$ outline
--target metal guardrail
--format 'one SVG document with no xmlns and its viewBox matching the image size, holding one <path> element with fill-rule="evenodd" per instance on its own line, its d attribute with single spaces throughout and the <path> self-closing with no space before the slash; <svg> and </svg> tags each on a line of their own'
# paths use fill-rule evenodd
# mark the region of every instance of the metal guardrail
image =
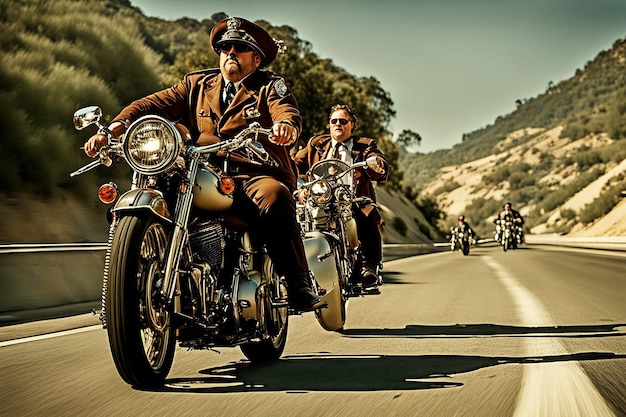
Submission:
<svg viewBox="0 0 626 417">
<path fill-rule="evenodd" d="M 47 318 L 59 317 L 85 310 L 85 305 L 99 306 L 100 300 L 104 252 L 107 247 L 107 243 L 74 243 L 70 244 L 0 244 L 0 275 L 4 290 L 0 295 L 0 326 Z M 527 244 L 550 245 L 619 251 L 626 251 L 626 237 L 606 238 L 567 238 L 560 236 L 534 236 L 526 235 Z M 449 242 L 439 242 L 428 244 L 383 244 L 383 256 L 384 262 L 396 259 L 449 250 Z M 496 244 L 491 238 L 478 241 L 477 244 Z M 27 293 L 21 289 L 30 288 Z"/>
<path fill-rule="evenodd" d="M 36 244 L 8 244 L 0 245 L 0 254 L 23 253 L 51 252 L 60 251 L 64 252 L 75 251 L 83 251 L 106 250 L 108 244 L 104 243 L 81 243 L 59 244 Z M 433 246 L 429 244 L 390 244 L 382 246 L 389 248 L 408 247 L 420 247 Z"/>
<path fill-rule="evenodd" d="M 556 235 L 526 235 L 526 241 L 530 244 L 541 244 L 584 247 L 593 248 L 604 247 L 621 248 L 626 250 L 626 236 L 600 237 L 571 237 Z M 106 250 L 108 244 L 104 243 L 89 243 L 41 244 L 31 243 L 29 244 L 8 244 L 0 245 L 0 254 L 25 253 L 50 252 L 90 251 L 99 250 Z M 444 242 L 424 243 L 403 243 L 383 244 L 383 249 L 389 252 L 401 249 L 415 248 L 425 249 L 431 247 L 446 247 L 450 245 L 449 240 Z M 483 244 L 496 242 L 492 239 L 479 239 L 475 244 Z"/>
<path fill-rule="evenodd" d="M 591 249 L 597 249 L 619 251 L 626 251 L 626 236 L 587 237 L 572 237 L 556 235 L 527 235 L 526 238 L 528 244 L 545 245 Z"/>
</svg>

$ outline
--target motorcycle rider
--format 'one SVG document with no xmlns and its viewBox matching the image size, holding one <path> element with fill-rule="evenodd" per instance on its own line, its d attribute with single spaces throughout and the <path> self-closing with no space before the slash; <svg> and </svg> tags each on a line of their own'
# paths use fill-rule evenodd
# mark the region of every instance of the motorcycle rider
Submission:
<svg viewBox="0 0 626 417">
<path fill-rule="evenodd" d="M 300 150 L 293 156 L 299 175 L 304 176 L 311 166 L 321 160 L 331 158 L 340 159 L 349 165 L 355 162 L 365 161 L 369 157 L 375 156 L 377 160 L 377 166 L 372 169 L 357 168 L 354 173 L 355 195 L 369 197 L 373 202 L 363 204 L 359 207 L 353 207 L 353 215 L 357 224 L 357 231 L 361 247 L 362 257 L 361 279 L 365 287 L 374 287 L 378 285 L 378 268 L 382 262 L 382 256 L 381 217 L 376 205 L 376 196 L 372 181 L 383 182 L 388 178 L 390 167 L 386 157 L 378 147 L 374 139 L 354 135 L 357 119 L 356 110 L 347 104 L 337 104 L 332 107 L 329 116 L 329 134 L 324 134 L 312 137 L 304 148 Z M 298 197 L 302 202 L 307 195 L 300 194 Z"/>
<path fill-rule="evenodd" d="M 121 111 L 113 120 L 109 127 L 115 137 L 120 137 L 132 122 L 146 114 L 158 114 L 172 121 L 181 123 L 189 129 L 195 145 L 207 145 L 231 138 L 255 121 L 267 128 L 271 126 L 272 134 L 265 149 L 278 164 L 276 168 L 254 165 L 231 160 L 230 164 L 237 186 L 231 211 L 238 218 L 246 219 L 263 238 L 278 273 L 286 277 L 290 305 L 298 311 L 309 311 L 321 307 L 320 298 L 311 287 L 306 256 L 297 221 L 295 203 L 292 194 L 296 184 L 296 176 L 288 150 L 297 139 L 302 127 L 302 119 L 297 102 L 283 78 L 262 68 L 273 62 L 280 50 L 279 44 L 261 27 L 243 18 L 232 17 L 215 24 L 210 33 L 210 42 L 213 49 L 220 57 L 220 68 L 206 69 L 186 74 L 178 84 L 135 101 Z M 106 136 L 97 133 L 89 139 L 84 148 L 87 155 L 94 157 L 99 148 L 107 144 Z"/>
<path fill-rule="evenodd" d="M 468 236 L 470 244 L 473 244 L 475 234 L 474 231 L 469 224 L 465 219 L 464 215 L 462 215 L 458 217 L 457 221 L 457 225 L 451 228 L 455 231 L 457 235 L 462 232 L 467 236 Z"/>
<path fill-rule="evenodd" d="M 501 221 L 506 221 L 504 220 L 510 219 L 516 227 L 518 231 L 517 235 L 518 237 L 519 243 L 523 243 L 524 239 L 524 235 L 523 228 L 524 220 L 520 213 L 512 208 L 512 202 L 506 202 L 503 206 L 503 210 L 497 215 L 493 221 L 493 223 L 497 225 L 496 228 L 495 240 L 498 241 L 500 229 L 498 227 Z"/>
</svg>

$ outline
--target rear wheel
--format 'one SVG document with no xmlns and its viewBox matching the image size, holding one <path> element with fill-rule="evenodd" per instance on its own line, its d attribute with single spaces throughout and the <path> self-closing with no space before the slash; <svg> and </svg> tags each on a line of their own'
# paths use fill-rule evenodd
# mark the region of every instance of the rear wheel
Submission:
<svg viewBox="0 0 626 417">
<path fill-rule="evenodd" d="M 163 277 L 161 272 L 168 241 L 168 236 L 163 226 L 154 219 L 130 216 L 122 218 L 116 228 L 111 247 L 111 258 L 106 305 L 108 337 L 112 355 L 119 374 L 129 384 L 142 388 L 153 388 L 162 385 L 171 368 L 175 350 L 175 335 L 170 325 L 171 313 L 159 296 Z"/>
</svg>

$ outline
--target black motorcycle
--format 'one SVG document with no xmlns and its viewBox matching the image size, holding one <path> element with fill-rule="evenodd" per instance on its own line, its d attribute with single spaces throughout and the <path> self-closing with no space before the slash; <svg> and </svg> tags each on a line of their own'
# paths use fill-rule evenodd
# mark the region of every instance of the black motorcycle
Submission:
<svg viewBox="0 0 626 417">
<path fill-rule="evenodd" d="M 517 249 L 518 242 L 516 233 L 517 227 L 514 223 L 512 216 L 496 221 L 496 234 L 498 242 L 502 247 L 505 252 L 511 249 Z"/>
<path fill-rule="evenodd" d="M 470 251 L 470 247 L 472 243 L 472 237 L 462 227 L 454 226 L 450 228 L 451 236 L 450 240 L 451 250 L 452 251 L 460 250 L 465 256 L 469 255 Z"/>
</svg>

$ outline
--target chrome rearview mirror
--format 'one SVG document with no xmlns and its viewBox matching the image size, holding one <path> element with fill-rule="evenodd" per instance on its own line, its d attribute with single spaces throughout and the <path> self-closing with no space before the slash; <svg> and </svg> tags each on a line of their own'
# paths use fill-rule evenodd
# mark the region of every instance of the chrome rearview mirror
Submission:
<svg viewBox="0 0 626 417">
<path fill-rule="evenodd" d="M 78 110 L 74 113 L 73 118 L 73 123 L 76 130 L 81 130 L 93 124 L 97 124 L 100 120 L 102 116 L 102 110 L 97 106 L 90 106 Z"/>
</svg>

